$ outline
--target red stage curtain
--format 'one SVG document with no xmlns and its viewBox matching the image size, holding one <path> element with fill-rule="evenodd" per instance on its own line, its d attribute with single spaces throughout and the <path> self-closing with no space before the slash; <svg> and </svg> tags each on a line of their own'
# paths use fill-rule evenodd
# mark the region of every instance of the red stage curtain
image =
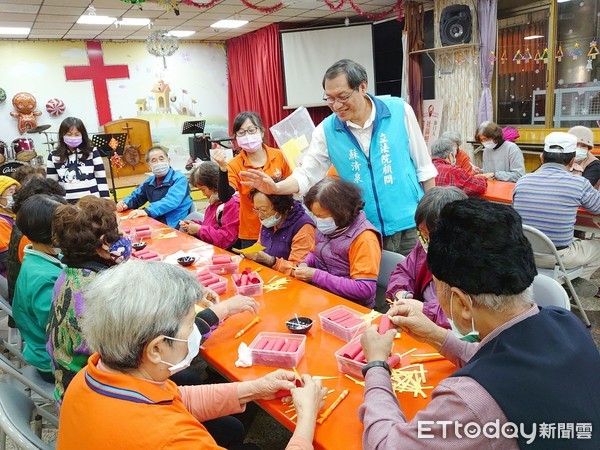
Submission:
<svg viewBox="0 0 600 450">
<path fill-rule="evenodd" d="M 279 29 L 277 23 L 262 29 L 227 41 L 228 74 L 229 80 L 228 92 L 229 100 L 229 122 L 231 131 L 234 119 L 239 112 L 246 111 L 255 111 L 260 115 L 267 130 L 265 135 L 270 146 L 276 145 L 268 129 L 288 115 L 289 111 L 283 109 L 284 99 L 283 73 Z"/>
</svg>

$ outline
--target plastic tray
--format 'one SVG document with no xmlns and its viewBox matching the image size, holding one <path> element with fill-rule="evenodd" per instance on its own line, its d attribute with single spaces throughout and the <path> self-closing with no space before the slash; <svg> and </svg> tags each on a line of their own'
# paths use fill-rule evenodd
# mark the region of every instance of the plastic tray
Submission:
<svg viewBox="0 0 600 450">
<path fill-rule="evenodd" d="M 242 259 L 233 255 L 231 262 L 223 264 L 211 264 L 207 265 L 207 269 L 212 272 L 218 275 L 231 274 L 239 272 L 239 266 Z"/>
<path fill-rule="evenodd" d="M 234 290 L 236 295 L 252 296 L 259 296 L 263 294 L 263 290 L 264 282 L 257 272 L 251 272 L 259 278 L 260 283 L 255 284 L 251 284 L 244 286 L 238 286 L 232 281 L 233 287 L 234 285 Z"/>
<path fill-rule="evenodd" d="M 342 356 L 342 355 L 349 346 L 360 340 L 360 335 L 354 339 L 335 352 L 335 356 L 337 361 L 338 369 L 341 372 L 349 375 L 355 378 L 364 379 L 361 369 L 367 364 L 365 363 L 361 363 Z"/>
<path fill-rule="evenodd" d="M 346 311 L 360 319 L 363 314 L 360 312 L 343 305 L 339 305 L 318 314 L 320 321 L 322 330 L 335 336 L 347 342 L 351 340 L 355 336 L 361 335 L 368 323 L 364 322 L 362 324 L 358 324 L 350 328 L 346 328 L 327 318 L 327 317 L 336 312 L 341 310 Z"/>
<path fill-rule="evenodd" d="M 216 275 L 219 279 L 219 282 L 214 284 L 209 288 L 211 289 L 216 293 L 220 295 L 224 295 L 227 291 L 227 287 L 228 281 L 226 278 Z M 196 272 L 196 278 L 203 273 L 204 273 L 208 272 L 213 273 L 207 270 L 201 270 L 203 271 Z M 202 285 L 204 286 L 204 284 L 199 280 Z"/>
<path fill-rule="evenodd" d="M 252 342 L 249 347 L 251 351 L 253 364 L 258 365 L 270 366 L 286 368 L 297 367 L 305 352 L 305 344 L 306 336 L 294 334 L 269 332 L 260 332 Z M 254 349 L 260 341 L 266 338 L 277 338 L 282 339 L 300 341 L 298 349 L 294 352 L 286 352 Z"/>
</svg>

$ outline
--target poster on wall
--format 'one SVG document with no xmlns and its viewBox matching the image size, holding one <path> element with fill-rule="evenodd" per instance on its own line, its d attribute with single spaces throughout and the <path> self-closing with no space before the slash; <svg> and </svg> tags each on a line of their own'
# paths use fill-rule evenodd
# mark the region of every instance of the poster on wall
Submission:
<svg viewBox="0 0 600 450">
<path fill-rule="evenodd" d="M 428 149 L 430 149 L 432 144 L 438 140 L 440 131 L 443 109 L 443 100 L 423 100 L 423 133 Z"/>
</svg>

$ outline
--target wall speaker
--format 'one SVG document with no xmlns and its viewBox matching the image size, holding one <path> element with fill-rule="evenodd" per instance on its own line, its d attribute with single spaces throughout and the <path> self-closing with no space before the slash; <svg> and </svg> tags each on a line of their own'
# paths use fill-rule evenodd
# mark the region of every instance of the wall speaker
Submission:
<svg viewBox="0 0 600 450">
<path fill-rule="evenodd" d="M 443 46 L 467 43 L 471 42 L 472 32 L 472 18 L 470 9 L 468 5 L 454 5 L 446 7 L 442 10 L 440 22 L 440 33 L 441 43 Z"/>
</svg>

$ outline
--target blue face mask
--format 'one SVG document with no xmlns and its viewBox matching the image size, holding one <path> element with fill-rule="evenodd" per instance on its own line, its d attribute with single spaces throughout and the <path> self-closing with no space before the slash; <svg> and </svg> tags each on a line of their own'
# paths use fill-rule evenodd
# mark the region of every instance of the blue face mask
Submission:
<svg viewBox="0 0 600 450">
<path fill-rule="evenodd" d="M 474 323 L 474 319 L 472 316 L 472 331 L 465 335 L 461 333 L 456 326 L 453 317 L 453 296 L 454 292 L 452 292 L 450 300 L 450 316 L 451 316 L 448 320 L 455 335 L 461 340 L 468 342 L 479 342 L 480 340 L 479 336 L 479 332 L 475 330 Z M 469 299 L 471 302 L 471 306 L 473 303 L 469 295 Z"/>
<path fill-rule="evenodd" d="M 273 215 L 265 219 L 260 219 L 261 224 L 266 228 L 272 228 L 276 226 L 280 223 L 283 216 L 276 217 L 276 214 Z"/>
<path fill-rule="evenodd" d="M 332 234 L 337 228 L 337 226 L 333 217 L 321 218 L 315 217 L 316 225 L 318 230 L 322 233 L 326 235 Z"/>
<path fill-rule="evenodd" d="M 132 251 L 132 240 L 128 237 L 121 237 L 120 239 L 112 244 L 111 245 L 109 250 L 111 259 L 114 263 L 119 264 L 127 260 L 131 257 Z"/>
</svg>

